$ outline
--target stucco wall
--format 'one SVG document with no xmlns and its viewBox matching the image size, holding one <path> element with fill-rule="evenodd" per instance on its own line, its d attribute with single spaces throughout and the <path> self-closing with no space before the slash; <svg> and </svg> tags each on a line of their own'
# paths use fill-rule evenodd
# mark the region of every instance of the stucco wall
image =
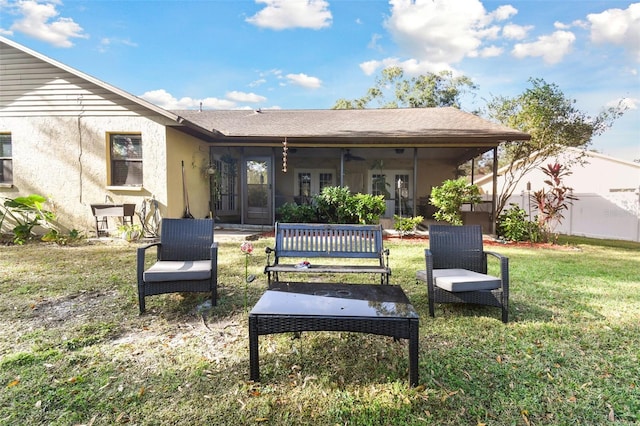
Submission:
<svg viewBox="0 0 640 426">
<path fill-rule="evenodd" d="M 0 188 L 0 196 L 12 198 L 36 193 L 50 198 L 62 230 L 78 229 L 90 235 L 93 231 L 95 222 L 90 209 L 91 203 L 134 203 L 139 208 L 144 199 L 153 196 L 159 201 L 162 210 L 166 210 L 168 195 L 165 184 L 166 144 L 165 126 L 155 121 L 141 117 L 4 117 L 0 118 L 0 131 L 10 132 L 12 137 L 14 180 L 12 188 Z M 143 188 L 108 187 L 107 182 L 108 132 L 124 132 L 141 133 L 143 141 Z"/>
<path fill-rule="evenodd" d="M 165 217 L 182 217 L 185 211 L 185 202 L 183 194 L 182 175 L 182 162 L 184 162 L 185 179 L 188 187 L 187 191 L 191 216 L 198 218 L 203 218 L 208 216 L 210 212 L 210 194 L 209 181 L 206 171 L 209 165 L 209 145 L 197 139 L 170 128 L 167 131 L 167 154 L 163 164 L 158 163 L 158 167 L 164 167 L 167 172 L 166 177 L 167 199 L 169 200 L 168 207 L 165 213 Z"/>
</svg>

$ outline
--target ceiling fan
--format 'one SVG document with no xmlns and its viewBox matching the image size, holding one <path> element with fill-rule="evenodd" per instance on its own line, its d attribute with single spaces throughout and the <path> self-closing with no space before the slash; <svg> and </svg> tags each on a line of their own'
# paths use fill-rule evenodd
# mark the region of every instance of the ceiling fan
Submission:
<svg viewBox="0 0 640 426">
<path fill-rule="evenodd" d="M 350 149 L 346 149 L 344 153 L 344 159 L 346 162 L 353 161 L 363 161 L 366 160 L 362 157 L 361 157 L 351 154 Z"/>
</svg>

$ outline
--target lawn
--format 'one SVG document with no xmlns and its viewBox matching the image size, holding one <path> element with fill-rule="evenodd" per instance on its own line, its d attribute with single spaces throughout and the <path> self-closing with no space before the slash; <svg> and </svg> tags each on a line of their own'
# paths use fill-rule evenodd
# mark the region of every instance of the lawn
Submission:
<svg viewBox="0 0 640 426">
<path fill-rule="evenodd" d="M 164 295 L 147 298 L 147 314 L 138 315 L 135 269 L 135 245 L 122 242 L 87 242 L 69 247 L 39 242 L 20 246 L 0 246 L 0 424 L 95 425 L 297 424 L 320 425 L 628 425 L 640 423 L 640 248 L 639 244 L 579 239 L 557 249 L 525 247 L 490 247 L 510 257 L 511 275 L 510 323 L 503 325 L 498 308 L 438 305 L 435 318 L 428 317 L 426 286 L 415 284 L 415 270 L 424 268 L 424 242 L 389 241 L 392 283 L 401 285 L 420 314 L 420 387 L 408 388 L 408 344 L 390 338 L 349 333 L 303 333 L 300 340 L 286 334 L 260 337 L 261 384 L 249 382 L 247 313 L 244 308 L 244 263 L 239 241 L 220 242 L 218 307 L 208 308 L 202 295 Z M 254 304 L 266 288 L 264 247 L 274 242 L 268 237 L 254 242 L 256 249 L 248 267 L 259 278 L 248 286 L 248 305 Z"/>
</svg>

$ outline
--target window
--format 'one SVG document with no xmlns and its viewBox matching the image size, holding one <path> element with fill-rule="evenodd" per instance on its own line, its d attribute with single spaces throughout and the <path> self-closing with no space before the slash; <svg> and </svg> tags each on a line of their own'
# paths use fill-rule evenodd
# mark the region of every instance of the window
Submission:
<svg viewBox="0 0 640 426">
<path fill-rule="evenodd" d="M 0 184 L 13 184 L 13 175 L 12 152 L 12 141 L 10 132 L 4 134 L 0 134 Z"/>
<path fill-rule="evenodd" d="M 321 192 L 325 186 L 335 186 L 335 174 L 333 170 L 313 169 L 308 169 L 302 170 L 298 169 L 295 170 L 294 197 L 299 202 L 308 202 L 311 197 Z"/>
<path fill-rule="evenodd" d="M 222 212 L 235 212 L 237 201 L 237 159 L 226 155 L 219 159 L 214 158 L 212 164 L 216 173 L 211 174 L 211 180 L 210 185 L 212 189 L 212 201 L 214 208 L 217 213 Z"/>
<path fill-rule="evenodd" d="M 110 144 L 110 185 L 115 186 L 142 186 L 143 171 L 142 152 L 142 141 L 140 135 L 128 134 L 111 134 L 109 138 Z"/>
</svg>

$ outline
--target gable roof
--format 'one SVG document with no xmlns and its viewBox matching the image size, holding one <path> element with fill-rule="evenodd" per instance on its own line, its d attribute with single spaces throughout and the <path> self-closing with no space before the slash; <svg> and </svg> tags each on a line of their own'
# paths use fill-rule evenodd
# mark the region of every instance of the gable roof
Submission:
<svg viewBox="0 0 640 426">
<path fill-rule="evenodd" d="M 374 146 L 381 143 L 420 146 L 442 146 L 476 144 L 495 146 L 503 141 L 530 140 L 529 135 L 483 119 L 475 115 L 450 107 L 438 108 L 370 109 L 344 110 L 226 110 L 206 110 L 200 111 L 192 110 L 174 111 L 174 113 L 216 134 L 219 141 L 226 141 L 251 138 L 281 142 L 283 137 L 303 143 L 306 141 L 343 143 L 347 140 L 354 142 L 358 141 Z"/>
</svg>

